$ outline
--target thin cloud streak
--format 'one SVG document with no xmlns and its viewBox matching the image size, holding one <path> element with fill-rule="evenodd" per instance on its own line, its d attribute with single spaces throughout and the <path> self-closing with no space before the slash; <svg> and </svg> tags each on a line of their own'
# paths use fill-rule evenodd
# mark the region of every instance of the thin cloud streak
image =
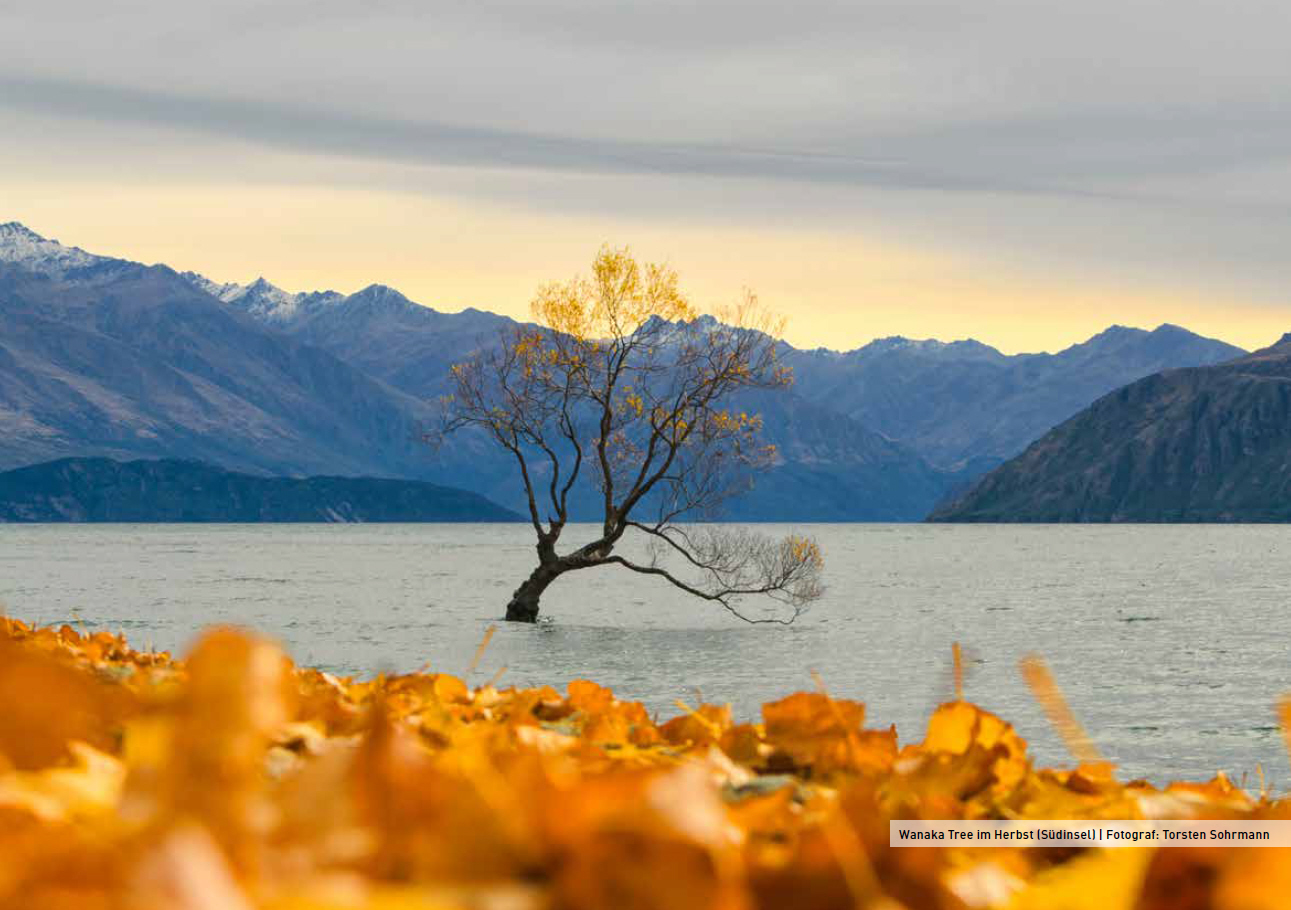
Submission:
<svg viewBox="0 0 1291 910">
<path fill-rule="evenodd" d="M 854 138 L 844 144 L 880 147 L 884 154 L 866 155 L 797 149 L 576 137 L 369 115 L 291 104 L 0 74 L 0 107 L 87 121 L 136 124 L 216 135 L 300 152 L 425 165 L 531 169 L 593 174 L 649 174 L 760 179 L 881 188 L 1100 198 L 1178 204 L 1179 199 L 1134 187 L 1135 179 L 1210 174 L 1280 162 L 1291 158 L 1291 114 L 1269 104 L 1232 105 L 1219 110 L 1174 108 L 1151 111 L 1088 111 L 929 126 L 883 136 Z M 1192 204 L 1226 204 L 1199 196 Z"/>
<path fill-rule="evenodd" d="M 66 80 L 36 79 L 0 75 L 0 106 L 98 121 L 140 123 L 242 138 L 289 149 L 416 163 L 570 170 L 597 173 L 657 173 L 717 175 L 942 187 L 952 178 L 904 173 L 903 166 L 842 155 L 676 144 L 654 144 L 545 135 L 434 122 L 398 120 L 264 102 L 176 94 Z"/>
<path fill-rule="evenodd" d="M 581 138 L 369 116 L 268 102 L 171 93 L 82 82 L 0 75 L 0 107 L 91 121 L 140 124 L 231 137 L 290 150 L 415 164 L 552 170 L 596 174 L 653 174 L 782 180 L 890 188 L 1088 196 L 1117 195 L 1036 180 L 1000 178 L 986 169 L 957 173 L 934 166 L 919 166 L 897 159 L 797 150 Z"/>
</svg>

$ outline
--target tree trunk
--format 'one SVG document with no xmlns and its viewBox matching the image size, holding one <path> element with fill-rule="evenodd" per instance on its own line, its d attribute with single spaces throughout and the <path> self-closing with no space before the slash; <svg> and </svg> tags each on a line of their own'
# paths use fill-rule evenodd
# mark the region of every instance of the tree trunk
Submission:
<svg viewBox="0 0 1291 910">
<path fill-rule="evenodd" d="M 563 571 L 557 566 L 550 564 L 542 564 L 537 567 L 526 581 L 515 590 L 507 606 L 505 618 L 508 621 L 536 623 L 539 612 L 539 602 L 542 594 L 546 589 Z"/>
</svg>

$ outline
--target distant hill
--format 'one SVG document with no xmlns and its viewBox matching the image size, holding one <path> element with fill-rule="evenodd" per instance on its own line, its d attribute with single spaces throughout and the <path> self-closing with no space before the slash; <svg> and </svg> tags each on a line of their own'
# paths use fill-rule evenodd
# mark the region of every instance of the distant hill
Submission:
<svg viewBox="0 0 1291 910">
<path fill-rule="evenodd" d="M 1215 364 L 1241 356 L 1244 350 L 1167 324 L 1152 331 L 1116 326 L 1056 354 L 1006 355 L 973 339 L 949 343 L 894 338 L 880 339 L 851 352 L 789 351 L 785 361 L 794 366 L 797 392 L 810 400 L 823 404 L 917 451 L 937 467 L 979 473 L 1021 452 L 1030 442 L 1108 392 L 1140 378 L 1169 368 Z"/>
<path fill-rule="evenodd" d="M 373 478 L 316 477 L 304 478 L 262 477 L 226 471 L 200 462 L 173 460 L 119 462 L 104 458 L 59 460 L 0 473 L 0 522 L 469 522 L 519 521 L 521 516 L 471 492 L 422 482 Z"/>
<path fill-rule="evenodd" d="M 1024 453 L 986 476 L 967 494 L 931 515 L 933 521 L 1101 522 L 1291 522 L 1291 334 L 1272 347 L 1222 365 L 1165 371 L 1111 393 L 1032 444 Z"/>
</svg>

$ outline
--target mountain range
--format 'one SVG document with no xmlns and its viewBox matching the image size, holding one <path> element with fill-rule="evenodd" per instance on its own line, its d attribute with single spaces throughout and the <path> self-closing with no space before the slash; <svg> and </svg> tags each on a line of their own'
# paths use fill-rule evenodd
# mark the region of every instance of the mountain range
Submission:
<svg viewBox="0 0 1291 910">
<path fill-rule="evenodd" d="M 1291 521 L 1291 334 L 1274 346 L 1222 365 L 1163 371 L 1114 391 L 1033 443 L 1023 454 L 984 477 L 969 493 L 931 515 L 937 521 L 1157 522 Z"/>
<path fill-rule="evenodd" d="M 184 458 L 257 474 L 374 476 L 423 480 L 465 488 L 515 509 L 523 503 L 511 464 L 479 437 L 461 436 L 435 451 L 420 439 L 446 386 L 449 366 L 514 322 L 507 317 L 474 309 L 445 314 L 414 302 L 378 283 L 351 294 L 328 291 L 287 293 L 262 278 L 245 285 L 216 282 L 196 273 L 97 255 L 47 239 L 14 222 L 0 226 L 0 469 L 65 457 Z M 1160 369 L 1209 365 L 1241 356 L 1242 350 L 1170 325 L 1150 331 L 1117 326 L 1057 354 L 1006 355 L 978 341 L 937 342 L 888 337 L 849 352 L 781 348 L 797 379 L 792 390 L 757 399 L 767 438 L 779 448 L 780 462 L 748 494 L 730 504 L 729 517 L 748 520 L 917 520 L 945 498 L 1102 395 Z"/>
<path fill-rule="evenodd" d="M 910 447 L 938 467 L 951 470 L 969 468 L 970 474 L 1015 456 L 1040 435 L 1112 389 L 1167 368 L 1221 363 L 1246 353 L 1241 349 L 1167 324 L 1150 331 L 1115 325 L 1087 340 L 1056 353 L 1006 355 L 982 343 L 970 340 L 947 343 L 886 337 L 844 354 L 827 351 L 794 352 L 788 358 L 803 393 Z"/>
</svg>

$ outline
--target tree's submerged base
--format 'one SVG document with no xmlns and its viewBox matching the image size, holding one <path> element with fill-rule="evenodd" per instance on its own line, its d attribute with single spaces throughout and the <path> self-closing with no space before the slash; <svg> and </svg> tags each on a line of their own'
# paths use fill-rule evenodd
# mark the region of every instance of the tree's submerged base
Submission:
<svg viewBox="0 0 1291 910">
<path fill-rule="evenodd" d="M 533 572 L 513 593 L 506 610 L 505 619 L 509 621 L 531 623 L 537 623 L 540 598 L 549 585 L 561 574 L 561 570 L 550 565 L 539 565 Z"/>
<path fill-rule="evenodd" d="M 505 620 L 515 622 L 536 623 L 539 615 L 539 607 L 537 601 L 529 602 L 514 598 L 507 605 Z"/>
</svg>

